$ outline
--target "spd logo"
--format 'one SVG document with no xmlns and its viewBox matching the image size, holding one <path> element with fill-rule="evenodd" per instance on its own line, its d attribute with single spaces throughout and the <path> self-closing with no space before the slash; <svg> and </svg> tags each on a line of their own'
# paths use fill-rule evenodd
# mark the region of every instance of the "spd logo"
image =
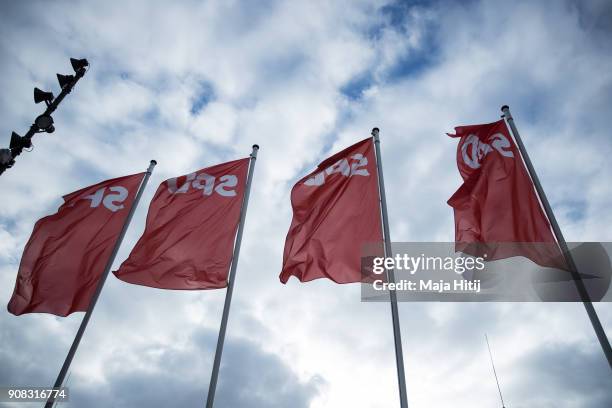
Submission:
<svg viewBox="0 0 612 408">
<path fill-rule="evenodd" d="M 344 177 L 359 176 L 369 176 L 369 171 L 365 168 L 368 163 L 368 159 L 361 154 L 358 153 L 351 156 L 351 163 L 346 159 L 342 159 L 305 181 L 304 184 L 308 186 L 319 186 L 324 184 L 326 175 L 330 175 L 336 173 L 341 173 Z"/>
<path fill-rule="evenodd" d="M 222 196 L 229 197 L 236 196 L 236 191 L 232 188 L 237 186 L 238 180 L 235 175 L 224 175 L 219 178 L 218 183 L 215 177 L 205 173 L 191 173 L 186 176 L 185 182 L 179 186 L 178 182 L 178 178 L 172 178 L 167 181 L 168 191 L 173 194 L 187 193 L 190 188 L 201 190 L 204 196 L 210 196 L 214 192 Z"/>
<path fill-rule="evenodd" d="M 490 137 L 491 143 L 489 144 L 482 142 L 476 135 L 472 134 L 469 135 L 461 147 L 462 156 L 464 163 L 473 169 L 478 169 L 481 165 L 483 158 L 489 153 L 495 150 L 505 157 L 514 157 L 512 150 L 505 150 L 510 148 L 511 144 L 507 137 L 500 133 L 496 133 Z"/>
<path fill-rule="evenodd" d="M 105 187 L 101 188 L 91 195 L 82 198 L 85 199 L 90 200 L 90 208 L 97 208 L 101 204 L 108 209 L 113 212 L 117 211 L 124 208 L 123 202 L 124 202 L 128 195 L 128 191 L 125 187 L 119 186 L 112 186 L 108 188 L 109 193 L 106 193 L 107 188 Z"/>
</svg>

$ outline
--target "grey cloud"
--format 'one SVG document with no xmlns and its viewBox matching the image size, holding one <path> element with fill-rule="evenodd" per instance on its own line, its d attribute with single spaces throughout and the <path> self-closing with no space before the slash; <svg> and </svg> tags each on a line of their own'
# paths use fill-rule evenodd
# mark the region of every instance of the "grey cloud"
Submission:
<svg viewBox="0 0 612 408">
<path fill-rule="evenodd" d="M 517 381 L 506 392 L 506 401 L 508 405 L 519 408 L 536 407 L 582 407 L 603 408 L 612 406 L 612 379 L 609 368 L 600 349 L 596 347 L 583 348 L 576 345 L 551 342 L 543 345 L 526 354 L 516 365 L 519 370 Z"/>
<path fill-rule="evenodd" d="M 74 374 L 68 378 L 68 385 L 71 389 L 70 407 L 158 407 L 179 406 L 183 407 L 203 405 L 208 391 L 208 385 L 217 338 L 214 330 L 200 328 L 192 331 L 187 342 L 182 344 L 157 344 L 153 342 L 141 348 L 126 349 L 116 346 L 114 351 L 104 363 L 101 379 L 83 377 Z M 315 376 L 305 381 L 300 380 L 292 369 L 275 354 L 263 350 L 250 340 L 229 337 L 226 341 L 216 395 L 216 407 L 307 407 L 325 381 L 321 376 Z M 31 334 L 23 333 L 15 323 L 9 330 L 3 330 L 2 366 L 0 366 L 0 384 L 40 386 L 51 385 L 60 367 L 48 363 L 44 357 L 34 358 L 18 351 L 44 349 L 58 357 L 66 351 L 51 336 L 44 338 L 32 338 Z M 77 355 L 76 364 L 88 357 Z M 115 337 L 116 345 L 122 342 L 121 338 Z"/>
</svg>

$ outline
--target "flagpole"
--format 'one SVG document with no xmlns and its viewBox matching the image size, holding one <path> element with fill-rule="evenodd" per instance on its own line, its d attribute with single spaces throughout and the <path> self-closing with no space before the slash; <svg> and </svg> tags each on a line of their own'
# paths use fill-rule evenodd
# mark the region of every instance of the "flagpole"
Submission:
<svg viewBox="0 0 612 408">
<path fill-rule="evenodd" d="M 395 290 L 389 290 L 392 318 L 394 338 L 396 361 L 400 401 L 400 408 L 408 408 L 406 385 L 400 327 L 396 293 Z M 371 134 L 374 139 L 375 149 L 381 210 L 383 227 L 384 239 L 385 257 L 393 258 L 391 243 L 387 209 L 380 147 L 379 132 L 379 128 L 373 128 Z M 395 282 L 394 269 L 387 269 L 387 277 L 389 283 Z"/>
<path fill-rule="evenodd" d="M 136 195 L 120 233 L 116 241 L 111 254 L 106 264 L 105 269 L 99 281 L 88 308 L 84 316 L 71 346 L 61 369 L 52 389 L 61 389 L 64 379 L 73 359 L 85 330 L 87 326 L 92 313 L 113 263 L 132 218 L 139 201 L 145 188 L 149 178 L 157 162 L 152 159 L 148 168 L 143 178 Z M 45 405 L 45 408 L 53 408 L 55 399 L 52 392 Z"/>
<path fill-rule="evenodd" d="M 506 120 L 513 134 L 535 187 L 551 225 L 559 246 L 563 254 L 577 288 L 579 294 L 600 344 L 609 364 L 612 370 L 612 349 L 606 334 L 591 301 L 574 260 L 569 250 L 566 242 L 544 191 L 520 136 L 513 119 L 508 106 L 504 105 L 501 109 L 503 113 L 502 117 Z"/>
<path fill-rule="evenodd" d="M 207 398 L 206 407 L 213 408 L 214 399 L 224 342 L 234 285 L 241 244 L 250 193 L 250 191 L 257 154 L 259 147 L 256 143 L 252 148 L 246 185 L 241 210 L 238 230 L 234 248 L 226 293 L 217 343 Z"/>
</svg>

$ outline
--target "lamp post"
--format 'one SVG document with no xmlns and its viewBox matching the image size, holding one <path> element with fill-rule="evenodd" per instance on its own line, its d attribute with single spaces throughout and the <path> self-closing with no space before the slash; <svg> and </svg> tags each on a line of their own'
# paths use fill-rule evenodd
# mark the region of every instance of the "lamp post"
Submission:
<svg viewBox="0 0 612 408">
<path fill-rule="evenodd" d="M 0 149 L 0 174 L 14 165 L 16 157 L 20 155 L 24 149 L 32 147 L 32 138 L 34 134 L 43 132 L 52 133 L 55 131 L 54 122 L 51 115 L 57 108 L 66 95 L 70 93 L 76 84 L 84 75 L 89 67 L 89 62 L 85 59 L 79 59 L 71 58 L 70 61 L 76 75 L 68 75 L 56 74 L 61 88 L 60 94 L 55 98 L 53 93 L 34 88 L 34 103 L 45 102 L 47 107 L 45 111 L 36 118 L 25 135 L 21 136 L 15 132 L 12 132 L 9 148 Z"/>
</svg>

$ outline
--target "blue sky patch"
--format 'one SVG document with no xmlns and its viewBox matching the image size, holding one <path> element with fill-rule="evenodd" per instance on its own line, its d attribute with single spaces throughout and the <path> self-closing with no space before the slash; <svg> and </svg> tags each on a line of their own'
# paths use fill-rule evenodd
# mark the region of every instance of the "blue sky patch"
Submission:
<svg viewBox="0 0 612 408">
<path fill-rule="evenodd" d="M 342 87 L 340 88 L 340 92 L 350 100 L 359 100 L 363 96 L 363 92 L 372 86 L 374 82 L 374 79 L 371 72 L 366 72 L 362 74 L 357 76 L 352 79 Z"/>
<path fill-rule="evenodd" d="M 192 102 L 192 105 L 190 111 L 192 115 L 196 115 L 203 110 L 203 109 L 208 103 L 214 99 L 215 95 L 214 90 L 211 84 L 207 82 L 200 82 L 198 89 Z"/>
<path fill-rule="evenodd" d="M 566 213 L 569 219 L 575 222 L 583 220 L 585 218 L 587 207 L 586 201 L 582 200 L 566 200 L 558 204 L 562 209 L 562 211 Z"/>
</svg>

